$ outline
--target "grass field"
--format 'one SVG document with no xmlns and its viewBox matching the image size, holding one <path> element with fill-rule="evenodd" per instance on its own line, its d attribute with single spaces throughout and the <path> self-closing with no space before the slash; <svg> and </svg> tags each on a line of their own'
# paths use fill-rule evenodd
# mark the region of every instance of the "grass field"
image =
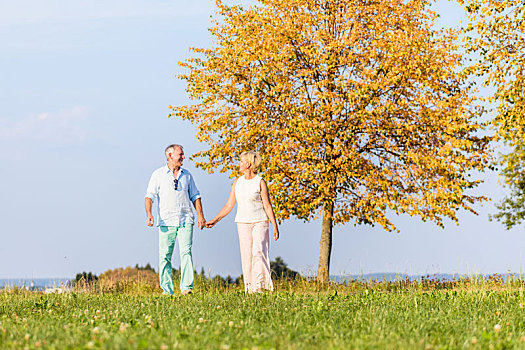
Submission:
<svg viewBox="0 0 525 350">
<path fill-rule="evenodd" d="M 63 294 L 42 294 L 13 290 L 0 292 L 0 349 L 65 349 L 88 348 L 175 349 L 199 348 L 220 349 L 305 349 L 312 348 L 335 349 L 454 349 L 463 348 L 486 349 L 525 348 L 525 284 L 521 279 L 507 282 L 486 279 L 476 281 L 446 282 L 351 283 L 347 285 L 319 285 L 308 281 L 279 283 L 277 292 L 246 296 L 239 288 L 227 289 L 196 286 L 195 293 L 189 296 L 162 296 L 158 291 L 141 293 L 139 289 L 111 293 L 93 292 L 75 292 Z"/>
</svg>

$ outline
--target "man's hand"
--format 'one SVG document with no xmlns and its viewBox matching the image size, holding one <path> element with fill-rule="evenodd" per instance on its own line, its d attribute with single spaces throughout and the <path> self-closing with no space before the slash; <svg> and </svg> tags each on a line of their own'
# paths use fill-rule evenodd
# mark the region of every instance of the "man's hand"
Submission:
<svg viewBox="0 0 525 350">
<path fill-rule="evenodd" d="M 147 215 L 147 226 L 153 226 L 154 224 L 154 219 L 152 215 Z"/>
<path fill-rule="evenodd" d="M 206 221 L 204 217 L 199 215 L 197 219 L 197 226 L 202 230 L 206 225 Z"/>
<path fill-rule="evenodd" d="M 205 227 L 206 223 L 206 220 L 205 220 L 202 207 L 201 198 L 197 198 L 193 203 L 195 208 L 196 209 L 198 218 L 197 219 L 197 225 L 201 230 Z"/>
<path fill-rule="evenodd" d="M 147 226 L 151 226 L 150 227 L 154 225 L 154 220 L 152 214 L 152 204 L 153 202 L 151 198 L 145 197 L 145 206 L 147 217 L 146 223 L 147 221 Z"/>
</svg>

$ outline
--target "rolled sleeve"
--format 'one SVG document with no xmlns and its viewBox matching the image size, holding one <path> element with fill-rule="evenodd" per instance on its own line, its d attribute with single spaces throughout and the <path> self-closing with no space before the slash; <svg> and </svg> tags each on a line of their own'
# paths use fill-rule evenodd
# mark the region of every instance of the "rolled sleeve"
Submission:
<svg viewBox="0 0 525 350">
<path fill-rule="evenodd" d="M 150 198 L 153 202 L 157 197 L 158 199 L 158 182 L 157 177 L 155 172 L 151 177 L 149 182 L 148 185 L 145 196 L 146 198 Z"/>
<path fill-rule="evenodd" d="M 189 175 L 190 180 L 189 183 L 188 192 L 190 200 L 193 203 L 196 199 L 201 198 L 200 192 L 196 186 L 192 175 L 190 173 Z"/>
</svg>

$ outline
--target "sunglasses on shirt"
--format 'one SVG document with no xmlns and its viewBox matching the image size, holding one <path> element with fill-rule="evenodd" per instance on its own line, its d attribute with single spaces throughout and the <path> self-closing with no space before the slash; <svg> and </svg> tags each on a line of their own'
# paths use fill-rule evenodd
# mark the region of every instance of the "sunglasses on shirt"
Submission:
<svg viewBox="0 0 525 350">
<path fill-rule="evenodd" d="M 174 179 L 174 189 L 177 190 L 178 186 L 178 179 Z"/>
</svg>

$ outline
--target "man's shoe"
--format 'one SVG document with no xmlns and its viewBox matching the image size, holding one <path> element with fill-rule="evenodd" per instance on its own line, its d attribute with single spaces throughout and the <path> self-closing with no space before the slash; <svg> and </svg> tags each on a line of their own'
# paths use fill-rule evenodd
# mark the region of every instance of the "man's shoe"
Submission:
<svg viewBox="0 0 525 350">
<path fill-rule="evenodd" d="M 182 291 L 182 295 L 187 295 L 192 294 L 192 290 L 190 289 Z"/>
</svg>

